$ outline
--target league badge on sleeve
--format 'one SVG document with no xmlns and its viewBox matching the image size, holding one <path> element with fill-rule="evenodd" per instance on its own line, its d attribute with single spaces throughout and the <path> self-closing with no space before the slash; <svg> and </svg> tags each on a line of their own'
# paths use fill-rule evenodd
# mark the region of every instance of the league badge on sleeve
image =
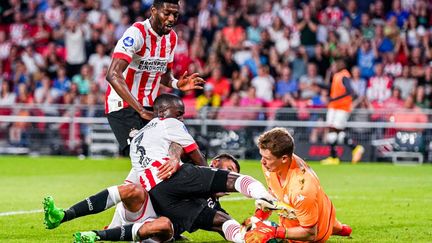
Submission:
<svg viewBox="0 0 432 243">
<path fill-rule="evenodd" d="M 134 39 L 132 37 L 128 36 L 123 39 L 123 44 L 127 47 L 129 47 L 133 45 L 134 43 Z"/>
</svg>

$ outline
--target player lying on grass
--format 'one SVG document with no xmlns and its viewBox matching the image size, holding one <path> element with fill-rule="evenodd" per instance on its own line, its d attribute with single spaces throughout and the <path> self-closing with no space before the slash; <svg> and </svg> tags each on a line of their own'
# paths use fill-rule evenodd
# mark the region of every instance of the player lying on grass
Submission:
<svg viewBox="0 0 432 243">
<path fill-rule="evenodd" d="M 258 145 L 261 156 L 262 169 L 268 186 L 270 190 L 276 197 L 279 202 L 288 205 L 287 207 L 293 209 L 282 213 L 279 219 L 280 226 L 275 227 L 266 225 L 264 222 L 260 221 L 254 223 L 255 228 L 247 232 L 245 236 L 246 243 L 264 243 L 271 239 L 285 239 L 298 241 L 319 242 L 324 242 L 332 235 L 350 236 L 352 229 L 347 225 L 341 224 L 336 218 L 335 208 L 330 200 L 321 187 L 318 177 L 312 169 L 299 157 L 293 153 L 294 149 L 294 140 L 285 128 L 275 128 L 262 134 L 259 138 Z M 262 220 L 267 219 L 271 213 L 264 213 L 259 211 L 255 214 Z"/>
<path fill-rule="evenodd" d="M 240 224 L 222 211 L 208 207 L 206 196 L 216 193 L 225 192 L 239 192 L 249 197 L 257 199 L 263 198 L 272 202 L 274 198 L 261 183 L 251 177 L 223 170 L 184 163 L 179 166 L 168 158 L 170 144 L 179 143 L 195 164 L 202 164 L 206 163 L 195 142 L 182 122 L 184 111 L 184 104 L 178 96 L 167 94 L 163 94 L 156 98 L 154 105 L 155 118 L 139 131 L 132 141 L 130 155 L 135 176 L 140 184 L 133 183 L 124 185 L 110 187 L 103 191 L 80 202 L 64 211 L 55 207 L 52 198 L 48 198 L 44 201 L 45 223 L 48 228 L 54 228 L 62 223 L 75 218 L 103 211 L 122 201 L 127 210 L 138 213 L 142 208 L 143 194 L 142 187 L 148 191 L 156 213 L 171 220 L 173 227 L 158 238 L 172 236 L 173 232 L 193 231 L 197 229 L 201 229 L 219 232 L 228 240 L 236 242 L 243 242 L 243 236 L 240 231 Z M 97 235 L 102 240 L 141 240 L 150 235 L 144 232 L 146 224 L 138 223 L 103 231 L 107 234 Z M 162 216 L 159 221 L 166 220 Z M 160 179 L 167 176 L 167 180 Z"/>
<path fill-rule="evenodd" d="M 116 204 L 116 209 L 111 223 L 107 228 L 109 229 L 117 227 L 128 224 L 138 223 L 145 222 L 148 216 L 144 216 L 142 210 L 134 213 L 127 209 L 122 203 Z M 240 164 L 232 155 L 228 154 L 219 154 L 211 160 L 210 165 L 213 169 L 214 168 L 231 171 L 231 172 L 240 173 Z M 219 201 L 219 197 L 226 195 L 220 193 L 213 195 L 209 195 L 206 199 L 208 207 L 227 213 L 221 206 Z M 145 197 L 144 201 L 137 200 L 136 204 L 141 205 L 148 204 L 146 206 L 142 206 L 146 211 L 145 215 L 149 215 L 153 218 L 157 216 L 150 201 L 147 203 L 148 193 L 142 188 Z M 176 151 L 181 153 L 182 147 L 175 143 L 170 144 L 170 157 L 175 156 Z M 175 232 L 174 239 L 180 239 L 183 237 L 179 235 L 183 232 Z M 133 183 L 130 181 L 125 179 L 125 184 Z M 129 179 L 132 179 L 131 175 L 128 175 Z M 143 215 L 142 218 L 138 216 Z M 92 234 L 90 233 L 84 233 L 87 234 Z M 131 174 L 133 173 L 131 170 Z"/>
</svg>

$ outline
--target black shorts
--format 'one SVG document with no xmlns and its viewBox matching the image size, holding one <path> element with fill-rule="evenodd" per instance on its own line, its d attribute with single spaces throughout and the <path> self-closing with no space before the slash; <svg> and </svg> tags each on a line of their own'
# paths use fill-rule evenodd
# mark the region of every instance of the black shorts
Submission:
<svg viewBox="0 0 432 243">
<path fill-rule="evenodd" d="M 146 125 L 150 121 L 142 119 L 138 112 L 136 112 L 132 107 L 128 107 L 118 111 L 112 112 L 107 114 L 107 118 L 111 128 L 119 144 L 121 153 L 126 156 L 129 156 L 129 145 L 131 137 L 130 136 L 131 131 L 135 130 L 139 130 Z M 149 108 L 145 107 L 146 110 L 150 110 L 153 108 L 149 107 Z"/>
<path fill-rule="evenodd" d="M 229 171 L 214 169 L 215 168 L 197 166 L 190 164 L 183 164 L 181 168 L 169 179 L 162 182 L 157 185 L 149 191 L 153 206 L 157 214 L 168 217 L 173 223 L 175 234 L 185 231 L 192 232 L 198 228 L 206 229 L 208 225 L 212 225 L 213 219 L 217 210 L 208 208 L 208 195 L 213 193 L 226 191 L 226 183 Z M 206 218 L 197 221 L 198 216 Z M 205 213 L 201 214 L 202 210 L 206 208 Z M 201 223 L 195 224 L 196 221 Z"/>
</svg>

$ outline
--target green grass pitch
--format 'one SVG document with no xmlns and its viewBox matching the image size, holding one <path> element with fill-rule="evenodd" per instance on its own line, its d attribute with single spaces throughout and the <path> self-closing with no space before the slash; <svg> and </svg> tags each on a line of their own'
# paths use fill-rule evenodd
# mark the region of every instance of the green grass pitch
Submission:
<svg viewBox="0 0 432 243">
<path fill-rule="evenodd" d="M 421 166 L 394 166 L 390 164 L 366 163 L 355 165 L 345 164 L 338 166 L 322 166 L 316 163 L 310 163 L 320 178 L 323 187 L 336 206 L 338 220 L 353 226 L 352 239 L 344 239 L 340 237 L 331 237 L 330 242 L 432 242 L 432 166 L 428 164 Z M 70 157 L 42 157 L 38 158 L 22 157 L 4 157 L 0 157 L 0 242 L 72 242 L 72 234 L 77 231 L 96 229 L 100 229 L 109 223 L 113 211 L 109 210 L 103 213 L 78 219 L 67 223 L 54 230 L 45 230 L 42 222 L 43 216 L 41 212 L 30 212 L 34 210 L 42 210 L 42 198 L 47 195 L 53 195 L 59 206 L 66 207 L 109 186 L 121 183 L 129 171 L 130 165 L 127 159 L 81 160 Z M 234 194 L 222 200 L 222 205 L 236 220 L 241 221 L 254 212 L 253 200 L 245 200 L 240 194 Z M 199 231 L 192 234 L 185 235 L 195 242 L 215 242 L 224 240 L 218 234 Z M 255 161 L 242 161 L 242 172 L 263 180 L 259 164 Z M 7 212 L 19 212 L 23 214 L 6 215 Z"/>
</svg>

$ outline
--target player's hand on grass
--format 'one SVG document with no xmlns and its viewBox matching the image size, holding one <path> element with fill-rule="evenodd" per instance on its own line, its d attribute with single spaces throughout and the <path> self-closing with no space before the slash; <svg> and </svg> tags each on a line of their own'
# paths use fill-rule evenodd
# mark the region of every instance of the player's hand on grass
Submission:
<svg viewBox="0 0 432 243">
<path fill-rule="evenodd" d="M 188 73 L 186 70 L 185 72 L 180 78 L 177 84 L 178 88 L 183 91 L 187 91 L 195 89 L 203 89 L 203 84 L 204 86 L 205 82 L 201 77 L 200 78 L 198 73 L 193 73 L 192 75 L 188 75 Z"/>
<path fill-rule="evenodd" d="M 157 175 L 159 179 L 164 180 L 169 178 L 177 171 L 180 166 L 180 162 L 179 160 L 174 158 L 169 158 L 171 159 L 167 160 L 164 164 L 159 167 L 159 171 Z"/>
</svg>

